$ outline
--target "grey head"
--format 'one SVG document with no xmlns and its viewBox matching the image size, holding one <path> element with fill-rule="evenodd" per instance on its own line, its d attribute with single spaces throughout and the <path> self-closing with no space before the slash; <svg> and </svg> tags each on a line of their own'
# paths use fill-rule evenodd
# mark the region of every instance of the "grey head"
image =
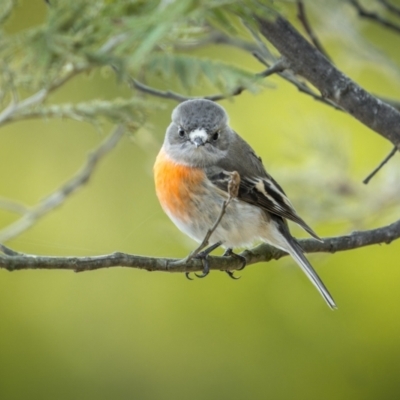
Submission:
<svg viewBox="0 0 400 400">
<path fill-rule="evenodd" d="M 184 102 L 177 106 L 172 113 L 172 121 L 167 130 L 164 143 L 164 147 L 169 156 L 177 162 L 197 167 L 206 167 L 214 165 L 224 158 L 227 154 L 230 143 L 234 134 L 228 125 L 228 116 L 224 109 L 219 105 L 209 100 L 201 99 L 192 99 Z"/>
</svg>

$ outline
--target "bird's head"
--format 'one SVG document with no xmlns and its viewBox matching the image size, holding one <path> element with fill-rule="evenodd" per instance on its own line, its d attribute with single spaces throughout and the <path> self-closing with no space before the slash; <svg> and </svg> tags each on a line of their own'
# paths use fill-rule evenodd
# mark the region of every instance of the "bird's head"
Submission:
<svg viewBox="0 0 400 400">
<path fill-rule="evenodd" d="M 224 109 L 219 105 L 209 100 L 201 99 L 195 99 L 183 102 L 175 108 L 172 114 L 172 121 L 167 130 L 164 145 L 166 152 L 177 162 L 198 167 L 205 167 L 213 165 L 226 156 L 232 132 L 228 125 L 228 116 Z"/>
</svg>

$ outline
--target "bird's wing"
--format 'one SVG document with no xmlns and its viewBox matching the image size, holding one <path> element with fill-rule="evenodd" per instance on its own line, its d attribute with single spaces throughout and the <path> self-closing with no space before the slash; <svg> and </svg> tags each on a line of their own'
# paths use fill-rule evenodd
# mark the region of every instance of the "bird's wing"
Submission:
<svg viewBox="0 0 400 400">
<path fill-rule="evenodd" d="M 317 239 L 321 240 L 318 236 L 297 213 L 282 189 L 275 181 L 272 177 L 265 173 L 264 177 L 249 177 L 241 176 L 238 198 L 243 201 L 261 208 L 270 213 L 292 221 L 298 224 L 312 236 Z M 221 190 L 228 191 L 228 184 L 231 177 L 230 172 L 217 167 L 206 168 L 207 178 Z"/>
<path fill-rule="evenodd" d="M 230 172 L 234 171 L 238 172 L 240 176 L 239 199 L 250 204 L 257 206 L 272 214 L 292 221 L 298 224 L 312 236 L 317 239 L 321 240 L 318 236 L 297 213 L 281 187 L 267 172 L 264 167 L 261 158 L 259 158 L 249 144 L 242 139 L 239 135 L 232 131 L 232 140 L 229 147 L 228 154 L 214 166 L 206 169 L 207 176 L 216 186 L 225 191 L 228 191 L 228 184 L 230 177 Z"/>
</svg>

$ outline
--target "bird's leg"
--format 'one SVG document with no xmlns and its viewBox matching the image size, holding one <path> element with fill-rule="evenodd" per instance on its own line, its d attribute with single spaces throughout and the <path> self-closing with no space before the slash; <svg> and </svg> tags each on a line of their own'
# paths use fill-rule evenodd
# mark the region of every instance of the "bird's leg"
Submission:
<svg viewBox="0 0 400 400">
<path fill-rule="evenodd" d="M 221 245 L 223 243 L 220 241 L 210 246 L 193 257 L 198 258 L 202 260 L 203 264 L 203 270 L 201 274 L 194 274 L 199 278 L 203 278 L 209 274 L 210 270 L 208 261 L 208 257 L 210 253 Z M 190 279 L 187 274 L 186 276 L 189 280 Z"/>
<path fill-rule="evenodd" d="M 237 259 L 240 261 L 241 261 L 242 265 L 241 267 L 237 269 L 239 271 L 244 269 L 246 265 L 246 258 L 240 255 L 233 252 L 232 248 L 228 248 L 223 254 L 223 256 L 236 258 Z M 227 273 L 230 278 L 235 279 L 235 280 L 240 279 L 240 277 L 236 277 L 232 271 L 226 270 L 225 272 Z"/>
</svg>

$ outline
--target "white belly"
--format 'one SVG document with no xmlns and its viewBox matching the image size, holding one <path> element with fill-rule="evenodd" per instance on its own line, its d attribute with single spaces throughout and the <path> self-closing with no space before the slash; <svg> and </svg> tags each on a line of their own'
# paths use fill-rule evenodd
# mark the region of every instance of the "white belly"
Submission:
<svg viewBox="0 0 400 400">
<path fill-rule="evenodd" d="M 257 207 L 249 204 L 237 199 L 233 199 L 228 206 L 223 217 L 218 226 L 210 238 L 209 245 L 221 241 L 223 247 L 228 248 L 244 247 L 251 245 L 256 241 L 261 239 L 265 241 L 269 241 L 266 236 L 269 225 L 265 213 Z M 201 242 L 204 238 L 208 230 L 211 229 L 221 212 L 222 204 L 226 197 L 214 193 L 213 195 L 203 195 L 202 200 L 189 206 L 196 208 L 193 212 L 192 218 L 185 220 L 180 219 L 175 216 L 166 209 L 165 211 L 178 228 L 197 242 Z"/>
</svg>

